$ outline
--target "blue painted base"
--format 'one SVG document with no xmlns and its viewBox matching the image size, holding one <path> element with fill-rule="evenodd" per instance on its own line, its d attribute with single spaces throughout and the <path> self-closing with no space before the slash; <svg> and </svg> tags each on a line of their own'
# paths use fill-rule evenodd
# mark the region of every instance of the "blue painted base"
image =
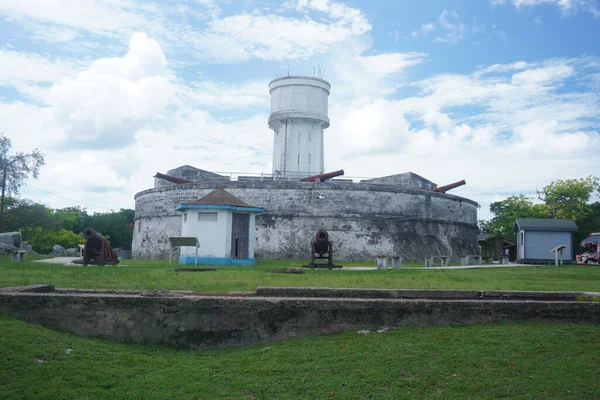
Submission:
<svg viewBox="0 0 600 400">
<path fill-rule="evenodd" d="M 198 257 L 197 264 L 200 265 L 255 265 L 255 258 L 247 259 L 218 258 L 218 257 Z M 194 256 L 179 256 L 179 264 L 190 265 L 194 265 Z"/>
</svg>

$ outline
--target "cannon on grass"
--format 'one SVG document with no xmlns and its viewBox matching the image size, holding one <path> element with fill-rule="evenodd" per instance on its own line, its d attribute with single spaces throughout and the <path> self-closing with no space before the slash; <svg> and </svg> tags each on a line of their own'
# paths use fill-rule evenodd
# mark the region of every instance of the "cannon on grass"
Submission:
<svg viewBox="0 0 600 400">
<path fill-rule="evenodd" d="M 83 265 L 85 266 L 89 264 L 100 265 L 117 265 L 119 261 L 118 257 L 114 250 L 112 249 L 108 240 L 98 233 L 93 228 L 89 227 L 83 231 L 83 236 L 85 240 L 85 243 L 83 251 Z"/>
<path fill-rule="evenodd" d="M 321 228 L 316 234 L 315 239 L 311 241 L 311 261 L 309 264 L 301 266 L 304 268 L 326 268 L 330 269 L 343 267 L 340 265 L 335 265 L 333 262 L 333 241 L 329 240 L 329 235 L 327 231 Z M 315 262 L 318 260 L 327 260 L 327 263 L 321 262 Z"/>
</svg>

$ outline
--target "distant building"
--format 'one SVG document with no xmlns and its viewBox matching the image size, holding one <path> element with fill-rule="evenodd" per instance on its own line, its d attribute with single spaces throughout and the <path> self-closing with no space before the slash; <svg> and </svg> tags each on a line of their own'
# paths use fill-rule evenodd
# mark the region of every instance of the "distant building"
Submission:
<svg viewBox="0 0 600 400">
<path fill-rule="evenodd" d="M 490 234 L 478 234 L 478 241 L 481 248 L 481 255 L 484 260 L 489 258 L 498 259 L 502 258 L 502 251 L 505 249 L 509 249 L 510 253 L 510 259 L 514 259 L 514 249 L 515 245 L 514 241 L 509 240 L 503 237 L 496 237 Z"/>
<path fill-rule="evenodd" d="M 573 233 L 577 232 L 578 228 L 574 221 L 567 219 L 543 219 L 524 218 L 516 220 L 512 230 L 517 234 L 517 262 L 526 263 L 554 263 L 554 254 L 550 251 L 561 244 L 567 246 L 563 251 L 565 264 L 573 262 Z"/>
</svg>

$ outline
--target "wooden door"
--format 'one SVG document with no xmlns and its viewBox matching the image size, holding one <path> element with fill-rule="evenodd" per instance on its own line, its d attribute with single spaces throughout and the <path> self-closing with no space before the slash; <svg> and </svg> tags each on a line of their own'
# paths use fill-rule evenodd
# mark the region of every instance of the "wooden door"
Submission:
<svg viewBox="0 0 600 400">
<path fill-rule="evenodd" d="M 231 253 L 233 259 L 248 259 L 249 255 L 249 214 L 245 214 L 233 213 L 232 226 L 232 246 Z"/>
</svg>

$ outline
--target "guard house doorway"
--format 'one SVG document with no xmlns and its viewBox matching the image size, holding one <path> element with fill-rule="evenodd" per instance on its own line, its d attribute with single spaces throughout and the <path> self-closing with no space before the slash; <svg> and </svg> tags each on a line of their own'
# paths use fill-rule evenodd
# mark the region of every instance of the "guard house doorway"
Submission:
<svg viewBox="0 0 600 400">
<path fill-rule="evenodd" d="M 233 259 L 249 259 L 249 220 L 250 214 L 233 213 L 232 217 L 232 246 L 231 253 Z"/>
</svg>

